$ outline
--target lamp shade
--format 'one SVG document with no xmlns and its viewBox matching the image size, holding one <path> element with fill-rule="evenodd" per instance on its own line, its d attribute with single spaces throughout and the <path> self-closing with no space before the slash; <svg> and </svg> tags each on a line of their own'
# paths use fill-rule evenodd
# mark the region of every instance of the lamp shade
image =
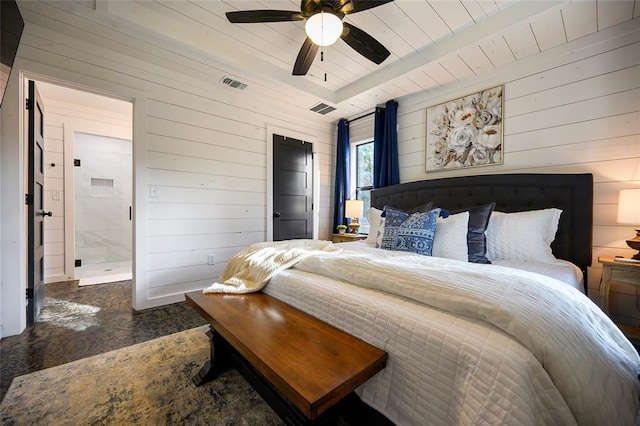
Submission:
<svg viewBox="0 0 640 426">
<path fill-rule="evenodd" d="M 624 189 L 620 191 L 619 196 L 618 207 L 617 222 L 623 224 L 636 225 L 640 225 L 640 188 L 636 188 L 632 189 Z"/>
<path fill-rule="evenodd" d="M 305 30 L 308 36 L 316 45 L 323 46 L 328 46 L 336 42 L 342 33 L 343 27 L 341 19 L 331 13 L 320 12 L 308 18 L 305 26 Z"/>
<path fill-rule="evenodd" d="M 346 200 L 345 213 L 345 217 L 358 218 L 362 217 L 364 208 L 364 202 L 360 200 Z"/>
</svg>

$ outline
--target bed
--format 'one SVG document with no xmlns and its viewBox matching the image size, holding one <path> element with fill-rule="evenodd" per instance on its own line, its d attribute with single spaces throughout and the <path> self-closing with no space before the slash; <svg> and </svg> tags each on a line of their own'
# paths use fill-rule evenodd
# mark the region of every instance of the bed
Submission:
<svg viewBox="0 0 640 426">
<path fill-rule="evenodd" d="M 468 243 L 465 260 L 377 248 L 381 241 L 372 237 L 368 242 L 333 244 L 341 250 L 305 256 L 265 276 L 263 291 L 388 352 L 387 367 L 357 390 L 361 399 L 397 425 L 510 424 L 545 425 L 595 424 L 634 424 L 638 414 L 640 358 L 632 345 L 600 309 L 589 300 L 580 288 L 591 260 L 592 175 L 510 174 L 441 179 L 402 184 L 372 191 L 372 205 L 378 209 L 419 212 L 409 216 L 424 217 L 420 209 L 429 203 L 428 214 L 443 207 L 456 218 L 467 218 L 469 226 L 458 245 Z M 553 242 L 546 240 L 552 259 L 572 265 L 577 282 L 568 283 L 530 261 L 519 259 L 509 265 L 500 264 L 499 247 L 494 249 L 494 262 L 469 261 L 476 252 L 472 245 L 470 209 L 495 203 L 491 215 L 514 223 L 504 229 L 517 241 L 516 252 L 526 245 L 523 240 L 537 237 L 528 212 L 561 210 Z M 489 239 L 490 219 L 486 230 L 473 236 Z M 392 226 L 391 215 L 387 215 L 383 235 Z M 319 242 L 299 242 L 318 249 Z"/>
</svg>

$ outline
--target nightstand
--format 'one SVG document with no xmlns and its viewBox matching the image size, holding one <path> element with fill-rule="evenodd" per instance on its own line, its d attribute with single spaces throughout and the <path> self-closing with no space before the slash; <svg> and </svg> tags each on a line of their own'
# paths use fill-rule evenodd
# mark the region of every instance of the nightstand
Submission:
<svg viewBox="0 0 640 426">
<path fill-rule="evenodd" d="M 640 287 L 640 263 L 617 262 L 611 257 L 599 257 L 597 261 L 603 265 L 602 285 L 600 291 L 603 298 L 603 309 L 605 313 L 609 313 L 609 293 L 611 283 L 625 284 Z"/>
<path fill-rule="evenodd" d="M 344 233 L 346 234 L 332 234 L 332 242 L 334 243 L 351 242 L 358 241 L 366 239 L 367 235 L 354 234 L 350 234 Z"/>
</svg>

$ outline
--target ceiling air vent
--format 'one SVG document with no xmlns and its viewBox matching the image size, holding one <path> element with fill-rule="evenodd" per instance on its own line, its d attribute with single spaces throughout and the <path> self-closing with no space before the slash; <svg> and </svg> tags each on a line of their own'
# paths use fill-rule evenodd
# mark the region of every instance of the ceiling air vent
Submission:
<svg viewBox="0 0 640 426">
<path fill-rule="evenodd" d="M 324 115 L 336 110 L 336 108 L 328 105 L 324 103 L 319 103 L 319 104 L 311 108 L 310 110 L 318 113 Z"/>
<path fill-rule="evenodd" d="M 231 78 L 225 76 L 221 81 L 224 84 L 236 89 L 243 90 L 247 87 L 247 84 L 238 81 Z"/>
</svg>

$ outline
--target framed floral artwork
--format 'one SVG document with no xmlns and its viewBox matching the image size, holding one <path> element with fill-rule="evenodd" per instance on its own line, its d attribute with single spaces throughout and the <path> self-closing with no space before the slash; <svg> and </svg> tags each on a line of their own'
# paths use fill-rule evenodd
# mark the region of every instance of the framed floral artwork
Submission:
<svg viewBox="0 0 640 426">
<path fill-rule="evenodd" d="M 426 113 L 426 171 L 430 172 L 481 166 L 503 164 L 503 84 L 455 99 L 427 108 Z"/>
</svg>

